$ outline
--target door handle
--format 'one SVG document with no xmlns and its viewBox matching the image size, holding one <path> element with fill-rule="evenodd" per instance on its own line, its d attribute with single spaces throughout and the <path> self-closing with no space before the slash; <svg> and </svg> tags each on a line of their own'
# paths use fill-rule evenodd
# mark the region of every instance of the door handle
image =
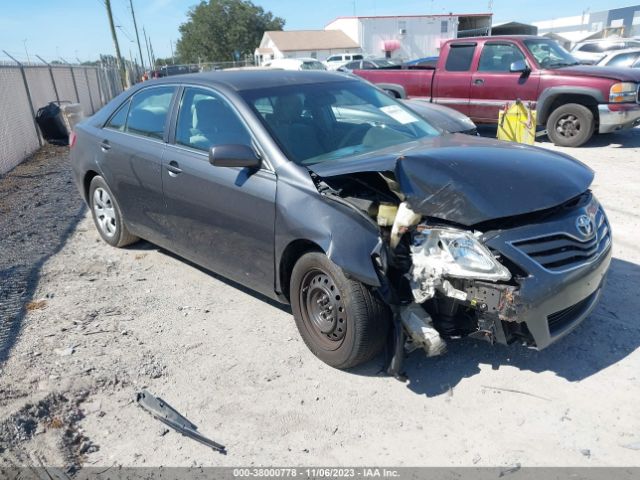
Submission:
<svg viewBox="0 0 640 480">
<path fill-rule="evenodd" d="M 100 143 L 100 147 L 103 151 L 107 151 L 111 149 L 111 147 L 108 141 L 109 140 L 104 140 Z"/>
<path fill-rule="evenodd" d="M 484 80 L 482 79 L 475 79 L 474 82 L 474 84 L 480 86 L 484 85 Z"/>
<path fill-rule="evenodd" d="M 167 169 L 168 171 L 171 176 L 175 176 L 181 173 L 182 173 L 182 169 L 180 169 L 178 164 L 176 161 L 172 161 L 168 163 Z"/>
</svg>

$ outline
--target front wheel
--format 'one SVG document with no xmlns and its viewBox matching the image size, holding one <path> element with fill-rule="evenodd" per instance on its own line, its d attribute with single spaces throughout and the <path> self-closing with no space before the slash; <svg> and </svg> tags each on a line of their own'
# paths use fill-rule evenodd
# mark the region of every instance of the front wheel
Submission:
<svg viewBox="0 0 640 480">
<path fill-rule="evenodd" d="M 583 105 L 577 104 L 565 104 L 555 109 L 549 117 L 546 125 L 548 138 L 557 146 L 572 147 L 579 147 L 588 141 L 593 135 L 595 124 L 593 112 L 588 108 Z"/>
<path fill-rule="evenodd" d="M 320 359 L 329 365 L 340 369 L 349 368 L 368 361 L 381 351 L 385 343 L 390 319 L 389 309 L 366 285 L 346 277 L 340 268 L 320 252 L 311 252 L 302 256 L 295 265 L 291 277 L 290 287 L 292 308 L 298 330 L 308 348 Z"/>
</svg>

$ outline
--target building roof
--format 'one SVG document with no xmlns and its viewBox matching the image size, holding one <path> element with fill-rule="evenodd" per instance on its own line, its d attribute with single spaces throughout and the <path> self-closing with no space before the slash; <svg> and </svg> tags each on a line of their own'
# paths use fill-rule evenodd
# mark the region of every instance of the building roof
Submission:
<svg viewBox="0 0 640 480">
<path fill-rule="evenodd" d="M 380 15 L 348 16 L 338 16 L 326 24 L 329 25 L 338 20 L 345 19 L 378 19 L 401 18 L 418 18 L 441 17 L 492 17 L 494 13 L 488 12 L 490 13 L 474 13 L 470 14 L 458 13 L 436 14 L 419 14 L 397 15 Z"/>
<path fill-rule="evenodd" d="M 360 48 L 360 45 L 340 30 L 296 30 L 292 31 L 266 31 L 264 35 L 269 37 L 280 51 L 298 51 L 303 50 L 307 51 L 316 50 Z"/>
<path fill-rule="evenodd" d="M 271 48 L 260 47 L 256 49 L 255 52 L 259 54 L 269 54 L 273 53 L 273 49 Z"/>
</svg>

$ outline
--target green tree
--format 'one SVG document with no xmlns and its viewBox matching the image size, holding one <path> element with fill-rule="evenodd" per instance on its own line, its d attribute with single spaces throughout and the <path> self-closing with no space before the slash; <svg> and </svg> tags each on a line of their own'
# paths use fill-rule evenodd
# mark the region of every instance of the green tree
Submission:
<svg viewBox="0 0 640 480">
<path fill-rule="evenodd" d="M 250 0 L 211 0 L 201 1 L 198 5 L 191 7 L 188 13 L 188 20 L 179 27 L 181 36 L 176 45 L 177 55 L 183 62 L 214 61 L 229 61 L 235 59 L 236 51 L 242 58 L 246 55 L 252 55 L 255 49 L 259 44 L 264 32 L 270 30 L 282 30 L 285 23 L 284 19 L 275 16 L 270 12 L 265 12 L 261 7 L 254 5 Z"/>
</svg>

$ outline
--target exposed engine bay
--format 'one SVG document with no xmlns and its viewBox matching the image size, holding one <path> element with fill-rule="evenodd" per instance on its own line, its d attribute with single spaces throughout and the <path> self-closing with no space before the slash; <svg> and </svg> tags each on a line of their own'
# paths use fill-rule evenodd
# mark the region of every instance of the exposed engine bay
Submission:
<svg viewBox="0 0 640 480">
<path fill-rule="evenodd" d="M 471 335 L 491 341 L 495 340 L 497 333 L 493 327 L 494 320 L 514 320 L 516 316 L 518 290 L 517 279 L 481 241 L 482 233 L 464 228 L 458 225 L 418 214 L 411 207 L 392 172 L 363 172 L 324 179 L 312 174 L 319 192 L 329 197 L 348 204 L 377 225 L 383 245 L 377 261 L 381 273 L 386 281 L 383 293 L 388 304 L 394 306 L 406 336 L 403 347 L 407 353 L 422 348 L 428 356 L 440 355 L 446 351 L 445 339 Z"/>
</svg>

